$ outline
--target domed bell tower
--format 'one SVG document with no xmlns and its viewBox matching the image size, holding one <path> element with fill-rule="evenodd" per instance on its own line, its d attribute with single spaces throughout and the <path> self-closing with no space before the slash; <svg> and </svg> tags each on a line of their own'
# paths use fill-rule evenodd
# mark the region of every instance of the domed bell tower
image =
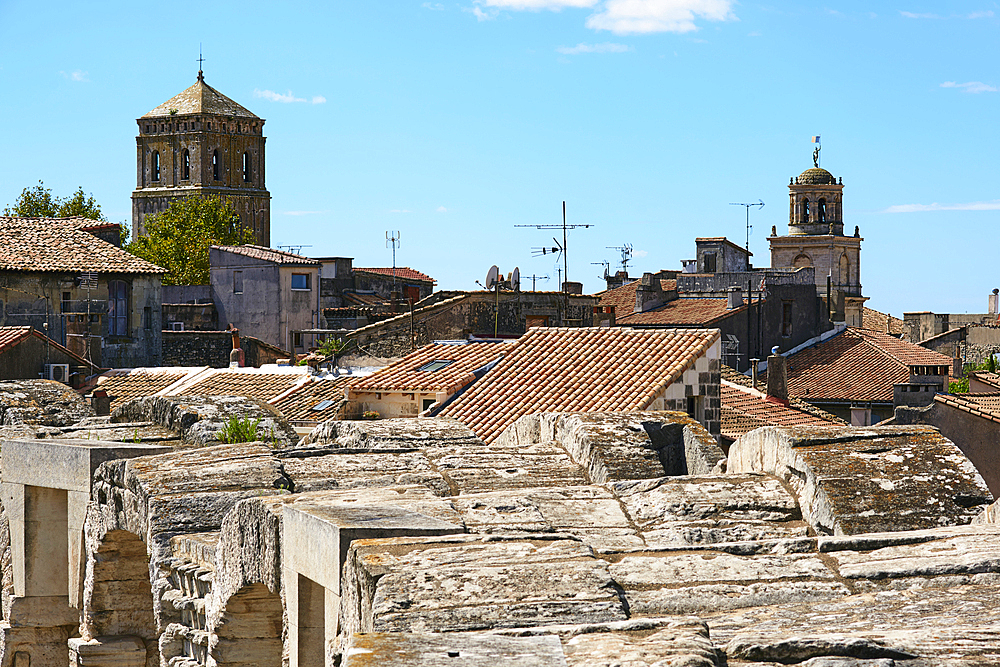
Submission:
<svg viewBox="0 0 1000 667">
<path fill-rule="evenodd" d="M 832 174 L 824 169 L 816 167 L 805 171 L 797 177 L 790 179 L 789 188 L 790 207 L 789 214 L 789 235 L 805 235 L 828 234 L 843 236 L 842 198 L 843 189 L 842 178 L 839 184 Z"/>
</svg>

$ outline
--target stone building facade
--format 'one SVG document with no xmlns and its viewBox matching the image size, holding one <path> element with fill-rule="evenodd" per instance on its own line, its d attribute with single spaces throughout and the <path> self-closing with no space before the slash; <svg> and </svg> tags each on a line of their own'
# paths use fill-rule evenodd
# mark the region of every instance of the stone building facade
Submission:
<svg viewBox="0 0 1000 667">
<path fill-rule="evenodd" d="M 860 251 L 862 239 L 856 226 L 853 236 L 844 236 L 843 209 L 843 183 L 826 170 L 814 167 L 791 179 L 788 187 L 790 200 L 788 235 L 779 237 L 773 227 L 770 239 L 771 268 L 789 268 L 814 267 L 817 293 L 823 298 L 833 302 L 827 305 L 834 321 L 844 322 L 849 326 L 862 327 L 864 301 L 860 279 Z"/>
<path fill-rule="evenodd" d="M 132 195 L 132 240 L 144 234 L 146 216 L 162 212 L 175 200 L 192 195 L 215 195 L 229 200 L 239 215 L 243 227 L 254 231 L 256 245 L 270 246 L 270 196 L 265 185 L 265 140 L 263 126 L 265 121 L 205 83 L 203 75 L 199 70 L 197 83 L 137 119 L 137 186 Z"/>
</svg>

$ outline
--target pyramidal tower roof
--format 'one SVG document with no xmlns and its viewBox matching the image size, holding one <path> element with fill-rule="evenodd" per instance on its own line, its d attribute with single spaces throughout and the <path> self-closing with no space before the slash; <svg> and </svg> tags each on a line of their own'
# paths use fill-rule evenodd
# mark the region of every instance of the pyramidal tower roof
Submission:
<svg viewBox="0 0 1000 667">
<path fill-rule="evenodd" d="M 214 114 L 227 116 L 258 119 L 257 116 L 242 106 L 205 83 L 202 72 L 199 71 L 197 82 L 182 92 L 166 101 L 145 114 L 142 118 L 170 116 L 172 110 L 177 114 Z"/>
</svg>

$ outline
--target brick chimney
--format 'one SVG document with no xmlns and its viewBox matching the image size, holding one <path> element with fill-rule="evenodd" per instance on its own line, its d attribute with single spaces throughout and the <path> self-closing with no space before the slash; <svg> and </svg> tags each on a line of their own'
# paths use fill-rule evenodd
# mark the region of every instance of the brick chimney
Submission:
<svg viewBox="0 0 1000 667">
<path fill-rule="evenodd" d="M 778 354 L 778 346 L 772 348 L 772 353 L 767 360 L 767 394 L 766 399 L 768 402 L 777 403 L 785 406 L 789 406 L 787 383 L 788 385 L 787 372 L 787 362 L 786 358 Z"/>
</svg>

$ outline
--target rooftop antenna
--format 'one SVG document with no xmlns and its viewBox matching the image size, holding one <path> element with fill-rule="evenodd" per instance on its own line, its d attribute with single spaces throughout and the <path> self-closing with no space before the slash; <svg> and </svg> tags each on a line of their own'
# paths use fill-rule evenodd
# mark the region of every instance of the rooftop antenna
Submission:
<svg viewBox="0 0 1000 667">
<path fill-rule="evenodd" d="M 631 259 L 633 252 L 633 245 L 627 243 L 620 246 L 606 247 L 609 249 L 614 249 L 620 251 L 621 257 L 621 264 L 623 271 L 627 274 L 627 264 Z"/>
<path fill-rule="evenodd" d="M 606 261 L 602 261 L 598 262 L 591 262 L 592 265 L 599 265 L 604 267 L 603 276 L 598 276 L 603 280 L 608 280 L 609 276 L 610 262 Z"/>
<path fill-rule="evenodd" d="M 396 276 L 396 250 L 400 244 L 400 237 L 401 235 L 399 231 L 392 232 L 386 231 L 386 248 L 391 246 L 393 261 L 392 267 L 393 283 L 393 290 L 395 290 Z"/>
<path fill-rule="evenodd" d="M 277 247 L 281 250 L 285 250 L 290 253 L 295 254 L 300 254 L 303 248 L 313 247 L 312 245 L 304 244 L 297 244 L 293 245 L 280 245 Z"/>
<path fill-rule="evenodd" d="M 546 281 L 550 279 L 548 275 L 542 276 L 533 274 L 530 276 L 524 276 L 524 278 L 531 278 L 532 282 L 532 292 L 536 291 L 536 280 L 544 280 Z"/>
<path fill-rule="evenodd" d="M 761 200 L 757 203 L 730 203 L 730 205 L 735 205 L 744 206 L 746 209 L 746 246 L 748 270 L 750 259 L 749 240 L 752 229 L 752 227 L 749 222 L 749 208 L 756 206 L 759 210 L 766 204 Z"/>
<path fill-rule="evenodd" d="M 566 217 L 566 202 L 562 201 L 562 221 L 561 225 L 539 224 L 515 225 L 515 227 L 533 227 L 537 229 L 562 229 L 563 240 L 560 247 L 558 240 L 554 238 L 557 247 L 562 252 L 563 260 L 563 268 L 561 276 L 561 289 L 565 289 L 563 283 L 568 281 L 568 246 L 567 242 L 568 238 L 567 231 L 578 227 L 587 228 L 594 226 L 590 224 L 567 224 Z"/>
<path fill-rule="evenodd" d="M 199 59 L 196 60 L 199 64 L 198 81 L 204 81 L 202 66 L 204 59 L 202 56 L 202 45 L 200 42 L 199 47 Z"/>
</svg>

